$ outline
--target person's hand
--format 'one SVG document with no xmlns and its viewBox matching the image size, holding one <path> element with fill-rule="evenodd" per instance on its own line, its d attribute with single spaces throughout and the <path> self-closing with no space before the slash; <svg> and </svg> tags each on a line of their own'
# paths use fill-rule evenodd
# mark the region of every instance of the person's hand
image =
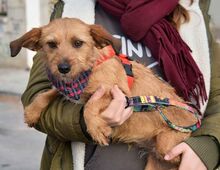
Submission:
<svg viewBox="0 0 220 170">
<path fill-rule="evenodd" d="M 197 155 L 191 148 L 190 146 L 183 142 L 173 148 L 170 152 L 165 155 L 164 159 L 167 160 L 171 160 L 176 157 L 182 154 L 182 157 L 181 162 L 179 168 L 179 170 L 207 170 L 206 166 L 205 166 L 201 160 Z"/>
<path fill-rule="evenodd" d="M 111 89 L 111 93 L 113 97 L 113 99 L 110 104 L 107 108 L 107 109 L 102 112 L 101 115 L 104 120 L 111 126 L 118 126 L 122 124 L 130 117 L 133 112 L 133 111 L 132 107 L 125 108 L 127 103 L 124 93 L 119 89 L 117 85 L 116 85 Z"/>
<path fill-rule="evenodd" d="M 113 97 L 113 99 L 107 108 L 101 113 L 101 117 L 110 125 L 108 126 L 118 126 L 125 122 L 131 115 L 133 112 L 133 111 L 132 107 L 125 108 L 127 103 L 124 93 L 119 89 L 117 85 L 116 85 L 111 89 L 111 93 Z M 90 100 L 97 100 L 101 98 L 105 93 L 105 89 L 101 86 L 91 97 Z"/>
</svg>

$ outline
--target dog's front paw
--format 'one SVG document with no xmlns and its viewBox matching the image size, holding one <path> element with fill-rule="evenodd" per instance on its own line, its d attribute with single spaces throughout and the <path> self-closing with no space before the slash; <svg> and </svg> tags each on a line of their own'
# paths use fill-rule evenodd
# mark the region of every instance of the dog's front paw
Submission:
<svg viewBox="0 0 220 170">
<path fill-rule="evenodd" d="M 30 105 L 26 107 L 24 111 L 24 122 L 28 124 L 29 127 L 33 127 L 38 121 L 40 117 L 40 113 L 42 113 L 38 111 L 33 108 L 32 105 Z"/>
<path fill-rule="evenodd" d="M 109 143 L 109 138 L 111 134 L 112 130 L 110 126 L 101 118 L 97 115 L 96 116 L 88 115 L 84 114 L 84 118 L 86 123 L 88 133 L 90 134 L 94 141 L 101 145 L 108 145 Z"/>
</svg>

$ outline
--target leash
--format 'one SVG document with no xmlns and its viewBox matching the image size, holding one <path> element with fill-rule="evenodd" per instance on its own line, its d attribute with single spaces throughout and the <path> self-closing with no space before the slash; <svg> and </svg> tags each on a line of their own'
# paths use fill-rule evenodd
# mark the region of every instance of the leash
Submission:
<svg viewBox="0 0 220 170">
<path fill-rule="evenodd" d="M 156 96 L 137 96 L 133 97 L 129 97 L 131 98 L 126 97 L 127 103 L 127 104 L 126 108 L 132 106 L 135 112 L 144 112 L 156 110 L 159 112 L 163 119 L 167 124 L 169 127 L 178 131 L 186 133 L 191 132 L 193 132 L 199 128 L 200 128 L 201 124 L 201 121 L 199 117 L 200 111 L 191 103 L 186 103 L 180 102 L 173 100 L 168 99 L 170 98 L 160 98 Z M 188 111 L 193 114 L 196 117 L 197 121 L 195 124 L 188 126 L 180 126 L 176 125 L 170 121 L 162 111 L 161 109 L 162 109 L 169 106 L 172 106 Z"/>
</svg>

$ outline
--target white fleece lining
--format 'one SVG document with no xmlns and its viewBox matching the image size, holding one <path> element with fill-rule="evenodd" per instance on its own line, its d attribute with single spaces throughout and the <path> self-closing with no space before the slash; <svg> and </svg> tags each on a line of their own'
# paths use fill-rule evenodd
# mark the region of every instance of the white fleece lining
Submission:
<svg viewBox="0 0 220 170">
<path fill-rule="evenodd" d="M 85 144 L 82 142 L 71 142 L 71 146 L 73 159 L 73 169 L 76 170 L 84 170 L 84 166 L 85 150 Z"/>
<path fill-rule="evenodd" d="M 193 50 L 192 55 L 194 59 L 198 65 L 204 77 L 206 87 L 206 91 L 209 96 L 210 89 L 210 63 L 209 52 L 208 41 L 206 33 L 206 30 L 203 17 L 202 18 L 202 13 L 199 7 L 199 0 L 194 0 L 193 4 L 189 7 L 189 0 L 180 0 L 180 3 L 187 9 L 191 11 L 190 14 L 191 19 L 189 23 L 183 24 L 180 29 L 180 34 L 183 39 L 189 46 Z M 64 9 L 62 17 L 70 17 L 78 18 L 89 24 L 94 24 L 95 20 L 95 4 L 96 0 L 63 0 L 65 5 L 64 4 Z M 85 146 L 85 144 L 81 142 L 71 142 L 72 153 L 73 157 L 73 170 L 84 170 Z M 203 113 L 207 105 L 207 101 L 201 108 L 201 110 Z"/>
<path fill-rule="evenodd" d="M 191 49 L 192 51 L 192 55 L 194 59 L 202 73 L 204 78 L 206 90 L 208 96 L 209 98 L 210 86 L 211 75 L 210 66 L 210 56 L 209 52 L 208 39 L 207 37 L 205 24 L 203 16 L 199 6 L 199 0 L 194 0 L 192 5 L 188 5 L 190 4 L 190 0 L 180 0 L 180 4 L 184 6 L 189 12 L 190 16 L 190 22 L 188 23 L 182 24 L 180 30 L 180 34 L 183 39 L 188 45 Z M 208 99 L 203 106 L 202 104 L 200 109 L 203 114 L 205 110 L 208 102 Z"/>
<path fill-rule="evenodd" d="M 63 0 L 65 5 L 64 4 L 64 9 L 62 15 L 62 17 L 72 17 L 80 19 L 86 23 L 89 24 L 94 24 L 95 22 L 95 1 L 97 0 Z"/>
</svg>

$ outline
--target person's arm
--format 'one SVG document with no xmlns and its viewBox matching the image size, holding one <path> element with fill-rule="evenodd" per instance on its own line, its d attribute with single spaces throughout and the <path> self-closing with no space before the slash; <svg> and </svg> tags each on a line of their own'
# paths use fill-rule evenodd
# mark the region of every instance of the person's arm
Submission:
<svg viewBox="0 0 220 170">
<path fill-rule="evenodd" d="M 197 154 L 206 165 L 209 169 L 213 169 L 219 161 L 220 152 L 219 147 L 220 149 L 219 141 L 220 143 L 220 69 L 219 64 L 220 66 L 220 44 L 216 43 L 216 42 L 212 37 L 209 27 L 210 19 L 208 12 L 210 4 L 210 0 L 204 0 L 206 1 L 200 0 L 200 7 L 203 13 L 206 25 L 207 31 L 207 35 L 209 40 L 211 67 L 211 90 L 208 104 L 207 109 L 205 113 L 205 117 L 203 120 L 201 128 L 192 135 L 195 137 L 190 138 L 187 143 Z"/>
<path fill-rule="evenodd" d="M 209 169 L 214 169 L 214 168 L 219 162 L 219 151 L 220 145 L 219 147 L 220 137 L 220 66 L 220 44 L 213 42 L 212 50 L 213 54 L 212 52 L 213 57 L 211 59 L 212 72 L 211 81 L 211 91 L 208 106 L 206 111 L 205 118 L 203 119 L 201 128 L 196 131 L 193 135 L 194 137 L 190 138 L 187 142 L 190 146 L 197 154 L 206 165 Z"/>
<path fill-rule="evenodd" d="M 40 121 L 36 124 L 35 128 L 42 132 L 55 137 L 63 141 L 79 141 L 88 142 L 88 139 L 83 132 L 80 123 L 81 118 L 82 120 L 82 111 L 83 105 L 73 103 L 66 100 L 60 95 L 53 101 L 49 105 L 41 114 Z M 43 61 L 43 56 L 41 54 L 37 54 L 34 58 L 34 63 L 30 75 L 28 85 L 26 89 L 21 98 L 24 107 L 29 105 L 37 94 L 46 90 L 51 89 L 51 86 L 47 78 L 46 71 Z"/>
</svg>

